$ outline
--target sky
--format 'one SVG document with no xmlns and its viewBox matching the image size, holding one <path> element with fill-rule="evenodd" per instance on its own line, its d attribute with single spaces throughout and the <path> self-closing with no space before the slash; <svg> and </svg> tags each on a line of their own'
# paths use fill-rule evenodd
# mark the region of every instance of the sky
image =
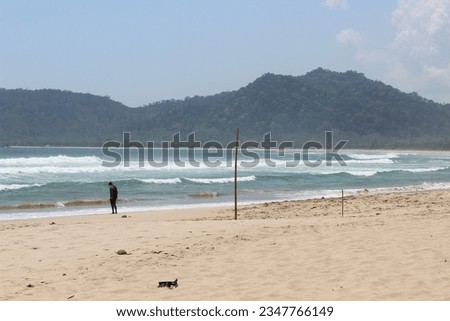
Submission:
<svg viewBox="0 0 450 321">
<path fill-rule="evenodd" d="M 345 0 L 78 0 L 0 0 L 0 88 L 57 89 L 107 96 L 128 106 L 135 107 L 162 100 L 209 95 L 241 88 L 266 73 L 300 76 L 319 67 L 340 72 L 351 70 L 364 73 L 367 78 L 381 81 L 406 92 L 416 92 L 423 97 L 444 103 L 450 103 L 450 0 L 383 0 L 377 1 Z"/>
</svg>

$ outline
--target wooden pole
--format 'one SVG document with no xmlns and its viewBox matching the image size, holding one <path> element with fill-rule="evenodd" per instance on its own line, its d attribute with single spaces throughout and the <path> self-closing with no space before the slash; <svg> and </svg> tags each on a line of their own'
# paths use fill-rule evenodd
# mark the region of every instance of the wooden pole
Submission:
<svg viewBox="0 0 450 321">
<path fill-rule="evenodd" d="M 238 156 L 239 138 L 239 126 L 237 129 L 236 136 L 235 155 L 235 164 L 234 183 L 234 194 L 235 216 L 235 220 L 237 220 L 237 178 L 238 178 L 237 173 Z"/>
<path fill-rule="evenodd" d="M 343 218 L 344 214 L 344 192 L 342 188 L 342 214 L 341 214 Z"/>
</svg>

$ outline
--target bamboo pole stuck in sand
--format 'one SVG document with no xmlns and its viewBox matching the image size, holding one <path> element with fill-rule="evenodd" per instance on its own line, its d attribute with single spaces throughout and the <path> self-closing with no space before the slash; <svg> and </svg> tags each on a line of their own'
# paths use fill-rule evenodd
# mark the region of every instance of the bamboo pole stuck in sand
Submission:
<svg viewBox="0 0 450 321">
<path fill-rule="evenodd" d="M 343 218 L 344 215 L 344 191 L 342 188 L 342 209 L 341 214 Z"/>
<path fill-rule="evenodd" d="M 237 220 L 237 178 L 237 167 L 238 161 L 237 163 L 238 157 L 239 138 L 239 127 L 238 127 L 236 132 L 236 136 L 235 155 L 235 164 L 234 183 L 234 194 L 235 216 L 235 220 Z"/>
</svg>

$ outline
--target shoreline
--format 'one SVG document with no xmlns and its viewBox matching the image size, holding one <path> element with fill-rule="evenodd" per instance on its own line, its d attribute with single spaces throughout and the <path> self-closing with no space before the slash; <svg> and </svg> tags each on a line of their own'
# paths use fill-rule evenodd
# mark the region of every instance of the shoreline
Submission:
<svg viewBox="0 0 450 321">
<path fill-rule="evenodd" d="M 0 223 L 4 221 L 43 219 L 70 217 L 83 217 L 95 215 L 109 215 L 109 201 L 103 200 L 104 206 L 88 207 L 77 206 L 77 207 L 60 207 L 55 205 L 54 207 L 48 207 L 51 211 L 46 213 L 43 207 L 41 211 L 29 212 L 13 211 L 0 212 Z M 369 189 L 365 188 L 343 189 L 345 197 L 363 194 L 370 195 L 423 192 L 444 191 L 450 191 L 450 184 L 442 183 L 424 183 L 419 185 L 403 186 L 372 188 Z M 180 204 L 169 206 L 150 207 L 138 206 L 139 207 L 121 206 L 125 203 L 118 203 L 119 207 L 119 211 L 129 215 L 143 213 L 150 215 L 154 213 L 204 209 L 207 210 L 214 210 L 220 208 L 234 207 L 233 200 L 228 202 L 185 204 Z M 297 198 L 256 200 L 252 201 L 241 201 L 237 204 L 239 208 L 251 206 L 256 206 L 268 203 L 295 202 L 312 201 L 319 199 L 341 199 L 341 190 L 320 190 L 321 193 L 314 196 L 308 195 Z M 23 218 L 17 217 L 12 217 L 2 218 L 2 215 L 14 215 L 23 213 L 29 215 Z M 61 211 L 65 208 L 73 209 L 74 210 Z M 121 207 L 126 209 L 121 211 Z M 428 187 L 424 185 L 433 185 Z M 37 214 L 45 214 L 40 216 Z"/>
<path fill-rule="evenodd" d="M 120 217 L 124 216 L 131 217 L 132 215 L 139 216 L 151 217 L 153 221 L 163 221 L 167 218 L 171 217 L 182 221 L 184 220 L 199 219 L 194 213 L 201 213 L 200 216 L 205 220 L 208 216 L 211 220 L 220 217 L 219 213 L 226 211 L 233 211 L 231 216 L 234 220 L 234 205 L 232 202 L 211 204 L 204 203 L 200 204 L 178 205 L 173 207 L 154 208 L 132 211 L 119 211 L 118 215 L 109 213 L 108 203 L 105 207 L 95 208 L 102 212 L 92 213 L 92 208 L 85 211 L 91 210 L 91 213 L 83 214 L 63 215 L 36 217 L 4 219 L 0 219 L 0 227 L 2 223 L 27 222 L 57 219 L 80 220 L 84 218 L 88 220 L 92 218 L 116 216 Z M 450 202 L 450 188 L 424 189 L 420 189 L 419 186 L 411 186 L 412 190 L 407 187 L 394 187 L 386 189 L 382 188 L 344 190 L 344 202 L 360 197 L 366 198 L 383 197 L 391 197 L 395 195 L 416 194 L 421 194 L 448 193 Z M 280 206 L 283 204 L 291 204 L 295 206 L 314 204 L 318 202 L 325 203 L 337 203 L 341 204 L 342 200 L 341 191 L 333 191 L 340 196 L 319 196 L 311 198 L 299 199 L 291 199 L 242 202 L 238 203 L 238 211 L 242 211 L 246 212 L 249 208 L 260 209 L 271 205 Z"/>
<path fill-rule="evenodd" d="M 447 238 L 450 228 L 450 214 L 447 209 L 450 198 L 450 190 L 384 194 L 361 193 L 344 198 L 344 217 L 341 216 L 341 200 L 337 198 L 276 202 L 242 206 L 238 212 L 239 220 L 235 221 L 233 207 L 224 207 L 152 212 L 81 216 L 0 221 L 0 231 L 4 247 L 0 250 L 3 258 L 0 264 L 0 300 L 285 300 L 450 300 L 447 284 L 450 280 L 450 245 Z M 158 281 L 178 278 L 179 287 L 172 290 L 157 288 Z M 119 249 L 124 249 L 128 255 L 117 255 Z"/>
</svg>

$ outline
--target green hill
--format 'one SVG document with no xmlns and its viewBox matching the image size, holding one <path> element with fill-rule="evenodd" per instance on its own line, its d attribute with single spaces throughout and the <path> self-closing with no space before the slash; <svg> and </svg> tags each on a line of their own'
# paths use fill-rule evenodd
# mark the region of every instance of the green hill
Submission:
<svg viewBox="0 0 450 321">
<path fill-rule="evenodd" d="M 56 90 L 4 90 L 0 91 L 0 120 L 1 124 L 0 131 L 0 144 L 5 145 L 79 145 L 84 146 L 101 145 L 107 139 L 118 137 L 116 129 L 126 129 L 134 114 L 132 109 L 106 98 L 87 94 L 81 94 Z"/>
<path fill-rule="evenodd" d="M 59 145 L 100 146 L 107 140 L 121 140 L 122 132 L 130 132 L 133 140 L 148 141 L 170 141 L 178 131 L 183 139 L 193 131 L 201 141 L 217 140 L 225 143 L 231 141 L 236 127 L 240 126 L 243 140 L 261 141 L 264 134 L 271 131 L 273 139 L 294 141 L 298 147 L 308 140 L 314 139 L 323 141 L 324 132 L 332 130 L 336 139 L 350 139 L 347 147 L 386 148 L 450 149 L 450 105 L 442 105 L 421 97 L 414 93 L 407 94 L 380 82 L 367 79 L 362 74 L 351 71 L 340 73 L 319 68 L 299 77 L 266 74 L 239 90 L 203 97 L 197 96 L 180 100 L 163 101 L 136 108 L 130 108 L 104 97 L 53 90 L 0 90 L 0 145 Z"/>
</svg>

